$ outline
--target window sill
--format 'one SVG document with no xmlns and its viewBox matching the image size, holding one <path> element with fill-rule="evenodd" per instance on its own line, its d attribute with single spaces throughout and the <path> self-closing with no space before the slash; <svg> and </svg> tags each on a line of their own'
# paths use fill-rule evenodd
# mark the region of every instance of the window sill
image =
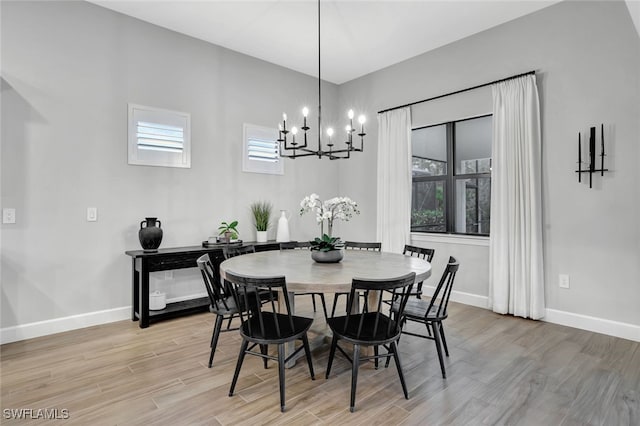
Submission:
<svg viewBox="0 0 640 426">
<path fill-rule="evenodd" d="M 411 237 L 412 241 L 441 243 L 454 244 L 489 247 L 489 237 L 483 236 L 456 235 L 454 234 L 438 234 L 418 233 L 412 232 Z"/>
</svg>

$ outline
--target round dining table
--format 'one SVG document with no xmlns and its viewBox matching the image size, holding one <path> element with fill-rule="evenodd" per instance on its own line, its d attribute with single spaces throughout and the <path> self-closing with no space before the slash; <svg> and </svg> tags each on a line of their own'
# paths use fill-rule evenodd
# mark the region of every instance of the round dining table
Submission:
<svg viewBox="0 0 640 426">
<path fill-rule="evenodd" d="M 325 293 L 350 292 L 353 278 L 378 280 L 396 278 L 412 272 L 416 273 L 416 284 L 431 276 L 431 265 L 427 260 L 395 253 L 360 250 L 344 250 L 344 259 L 337 263 L 318 263 L 313 260 L 309 250 L 292 249 L 288 250 L 268 251 L 246 254 L 230 258 L 220 263 L 220 274 L 223 279 L 227 271 L 241 275 L 263 278 L 279 276 L 285 276 L 290 308 L 295 313 L 294 293 L 318 292 Z M 326 327 L 319 334 L 319 339 L 311 339 L 312 348 L 327 343 Z M 377 306 L 377 296 L 370 294 L 369 306 Z M 293 342 L 287 345 L 287 353 L 291 353 L 294 348 Z M 289 369 L 295 364 L 295 359 L 286 364 Z M 358 310 L 358 298 L 356 298 L 353 309 Z M 279 306 L 281 312 L 284 306 Z"/>
<path fill-rule="evenodd" d="M 287 292 L 318 292 L 327 293 L 346 292 L 350 291 L 352 278 L 369 279 L 389 279 L 398 277 L 412 272 L 416 272 L 416 282 L 421 282 L 430 276 L 432 266 L 426 260 L 395 253 L 360 250 L 344 250 L 344 257 L 342 261 L 337 263 L 318 263 L 311 259 L 310 250 L 281 250 L 259 252 L 232 257 L 220 263 L 220 273 L 223 279 L 227 271 L 242 275 L 257 277 L 263 277 L 286 276 Z"/>
</svg>

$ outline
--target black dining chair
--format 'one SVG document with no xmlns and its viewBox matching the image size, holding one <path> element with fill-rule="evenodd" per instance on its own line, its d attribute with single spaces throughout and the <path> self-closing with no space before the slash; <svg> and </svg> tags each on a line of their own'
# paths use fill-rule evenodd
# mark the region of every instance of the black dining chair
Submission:
<svg viewBox="0 0 640 426">
<path fill-rule="evenodd" d="M 255 253 L 255 248 L 253 245 L 239 246 L 234 246 L 224 245 L 223 248 L 223 254 L 225 259 L 228 259 L 237 256 L 251 253 Z"/>
<path fill-rule="evenodd" d="M 198 258 L 196 262 L 201 272 L 210 303 L 209 310 L 216 315 L 210 346 L 211 350 L 208 365 L 210 369 L 212 366 L 215 352 L 218 340 L 221 332 L 228 331 L 237 330 L 237 328 L 230 328 L 231 320 L 239 315 L 240 310 L 244 309 L 245 305 L 238 305 L 230 287 L 222 285 L 219 279 L 218 271 L 212 263 L 208 254 L 205 254 Z M 225 330 L 221 330 L 224 319 L 229 319 L 229 323 Z"/>
<path fill-rule="evenodd" d="M 403 391 L 405 398 L 409 398 L 397 347 L 397 342 L 401 334 L 401 322 L 406 304 L 417 274 L 413 272 L 400 277 L 382 280 L 367 280 L 354 278 L 349 296 L 349 305 L 345 316 L 328 318 L 327 322 L 333 333 L 332 341 L 325 378 L 329 377 L 335 353 L 337 348 L 352 364 L 352 373 L 350 403 L 350 411 L 354 412 L 358 372 L 360 361 L 374 359 L 377 365 L 379 358 L 394 358 Z M 388 315 L 382 311 L 382 297 L 384 293 L 397 302 L 397 309 Z M 353 305 L 358 293 L 362 291 L 365 295 L 365 301 L 361 313 L 353 313 Z M 353 345 L 353 355 L 351 358 L 338 343 L 341 339 Z M 361 346 L 374 346 L 374 356 L 361 356 Z M 373 306 L 369 306 L 369 292 L 377 292 L 377 303 Z M 381 345 L 387 352 L 383 354 L 378 353 Z"/>
<path fill-rule="evenodd" d="M 294 241 L 290 242 L 284 242 L 280 243 L 280 250 L 304 249 L 309 250 L 311 246 L 310 242 L 306 241 L 303 242 Z M 311 295 L 312 299 L 313 309 L 316 313 L 316 303 L 315 296 L 319 296 L 322 306 L 325 318 L 328 317 L 324 295 L 323 293 L 319 292 L 307 292 L 303 293 L 295 293 L 295 296 Z"/>
<path fill-rule="evenodd" d="M 344 245 L 344 250 L 357 250 L 372 251 L 381 252 L 381 242 L 362 242 L 346 241 Z M 334 297 L 331 317 L 335 316 L 335 311 L 337 306 L 338 300 L 340 296 L 347 296 L 348 298 L 349 293 L 343 292 L 334 293 Z M 347 298 L 346 306 L 349 305 L 349 301 Z"/>
<path fill-rule="evenodd" d="M 255 246 L 251 245 L 241 246 L 227 246 L 229 245 L 223 247 L 223 254 L 226 260 L 238 256 L 242 255 L 255 253 Z M 261 297 L 262 302 L 264 303 L 268 301 L 270 296 L 266 292 L 261 290 L 259 293 Z M 230 327 L 231 319 L 229 319 L 229 323 L 227 327 Z M 277 293 L 273 295 L 275 296 L 277 301 Z"/>
<path fill-rule="evenodd" d="M 244 306 L 250 306 L 259 305 L 258 309 L 253 309 L 246 312 L 239 311 L 241 320 L 240 333 L 243 340 L 230 390 L 229 397 L 233 396 L 244 359 L 247 354 L 263 358 L 266 364 L 267 359 L 277 360 L 278 364 L 280 399 L 281 412 L 285 412 L 285 363 L 297 355 L 299 351 L 304 349 L 311 378 L 315 380 L 307 333 L 314 319 L 292 315 L 285 277 L 259 278 L 239 275 L 226 271 L 226 279 L 236 286 L 236 294 L 239 299 L 244 299 Z M 279 290 L 282 291 L 286 313 L 278 313 L 275 304 L 275 298 L 271 297 L 268 304 L 262 305 L 258 296 L 260 289 L 266 294 L 272 295 Z M 285 358 L 285 344 L 299 339 L 303 343 L 295 351 Z M 268 354 L 268 345 L 277 345 L 277 358 Z M 260 352 L 256 352 L 251 349 L 260 344 Z M 271 312 L 263 308 L 267 305 L 271 307 Z"/>
<path fill-rule="evenodd" d="M 459 263 L 454 257 L 450 257 L 447 265 L 430 301 L 413 298 L 408 301 L 404 310 L 403 321 L 403 334 L 419 337 L 435 341 L 435 343 L 441 369 L 442 377 L 446 379 L 446 374 L 442 349 L 448 358 L 449 354 L 443 326 L 443 322 L 448 316 L 447 308 L 456 274 L 459 268 Z M 404 330 L 404 324 L 409 321 L 424 324 L 427 329 L 427 335 L 418 334 Z M 391 312 L 398 313 L 402 307 L 399 301 L 394 301 L 391 307 Z"/>
<path fill-rule="evenodd" d="M 416 257 L 427 261 L 431 263 L 435 253 L 434 249 L 427 248 L 410 245 L 405 245 L 403 250 L 403 254 L 412 257 Z M 419 300 L 422 294 L 422 287 L 424 281 L 420 281 L 417 285 L 415 289 L 415 294 Z"/>
</svg>

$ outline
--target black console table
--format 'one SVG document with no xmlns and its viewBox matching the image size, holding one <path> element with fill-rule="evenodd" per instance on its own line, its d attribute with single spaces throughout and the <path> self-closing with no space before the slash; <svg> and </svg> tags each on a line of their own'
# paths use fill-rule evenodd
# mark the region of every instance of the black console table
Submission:
<svg viewBox="0 0 640 426">
<path fill-rule="evenodd" d="M 208 253 L 216 267 L 224 260 L 222 248 L 218 246 L 210 247 L 200 246 L 169 248 L 161 248 L 154 252 L 146 252 L 142 250 L 131 250 L 124 253 L 132 257 L 132 321 L 138 320 L 140 328 L 146 328 L 153 322 L 191 313 L 207 311 L 210 303 L 207 297 L 198 298 L 174 303 L 168 303 L 165 309 L 156 311 L 149 311 L 149 273 L 153 272 L 189 268 L 197 267 L 196 260 L 201 256 Z M 279 243 L 272 242 L 258 243 L 249 242 L 242 245 L 253 245 L 257 251 L 279 250 Z"/>
</svg>

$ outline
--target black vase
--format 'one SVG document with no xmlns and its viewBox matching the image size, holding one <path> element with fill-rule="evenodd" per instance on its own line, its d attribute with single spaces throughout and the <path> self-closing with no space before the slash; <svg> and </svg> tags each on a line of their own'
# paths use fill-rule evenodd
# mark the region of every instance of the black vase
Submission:
<svg viewBox="0 0 640 426">
<path fill-rule="evenodd" d="M 163 232 L 161 228 L 161 221 L 154 217 L 148 217 L 140 223 L 139 238 L 140 243 L 145 252 L 153 252 L 157 250 L 161 243 L 163 235 Z"/>
</svg>

